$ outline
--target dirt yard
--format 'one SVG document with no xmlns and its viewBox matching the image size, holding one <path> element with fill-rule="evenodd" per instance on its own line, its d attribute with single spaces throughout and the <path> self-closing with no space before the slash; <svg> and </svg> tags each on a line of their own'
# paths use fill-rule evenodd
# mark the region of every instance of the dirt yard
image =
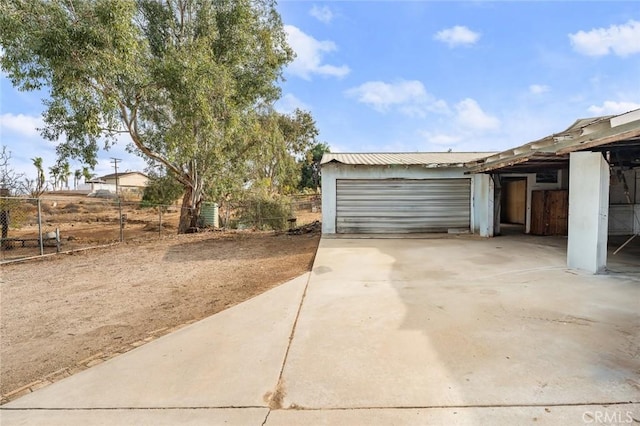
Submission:
<svg viewBox="0 0 640 426">
<path fill-rule="evenodd" d="M 145 343 L 186 324 L 213 314 L 239 303 L 310 270 L 317 249 L 319 234 L 290 235 L 262 232 L 210 233 L 174 236 L 152 241 L 125 243 L 111 247 L 60 255 L 27 262 L 0 266 L 0 392 L 5 402 Z"/>
<path fill-rule="evenodd" d="M 41 222 L 43 234 L 59 230 L 61 251 L 66 251 L 114 243 L 120 241 L 120 211 L 125 219 L 122 234 L 123 241 L 151 240 L 176 234 L 181 209 L 175 205 L 160 209 L 154 208 L 142 208 L 139 200 L 131 200 L 123 201 L 120 209 L 117 201 L 109 199 L 99 199 L 71 193 L 56 192 L 47 194 L 41 198 Z M 10 212 L 10 227 L 8 237 L 28 239 L 23 243 L 19 241 L 10 243 L 10 247 L 0 249 L 0 262 L 40 255 L 40 248 L 38 242 L 38 208 L 35 202 L 24 199 L 15 199 L 4 203 Z M 296 197 L 292 204 L 292 214 L 297 220 L 296 225 L 304 225 L 320 219 L 321 215 L 317 208 L 319 197 L 311 196 Z M 56 242 L 49 240 L 44 243 L 43 251 L 48 254 L 56 252 Z M 223 208 L 220 212 L 220 225 L 222 226 L 226 211 Z M 229 215 L 229 220 L 234 219 L 238 209 Z M 257 229 L 257 226 L 247 226 L 251 229 Z"/>
</svg>

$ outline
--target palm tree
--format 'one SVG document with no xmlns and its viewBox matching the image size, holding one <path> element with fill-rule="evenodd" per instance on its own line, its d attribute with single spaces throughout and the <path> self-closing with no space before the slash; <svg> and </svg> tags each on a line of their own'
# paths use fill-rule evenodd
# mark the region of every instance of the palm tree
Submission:
<svg viewBox="0 0 640 426">
<path fill-rule="evenodd" d="M 61 183 L 64 183 L 64 187 L 69 190 L 68 179 L 69 181 L 69 176 L 72 174 L 69 163 L 66 160 L 65 162 L 61 164 L 60 175 L 60 179 Z"/>
<path fill-rule="evenodd" d="M 51 167 L 49 167 L 49 172 L 52 179 L 52 182 L 54 191 L 58 189 L 58 184 L 60 180 L 61 169 L 59 165 L 55 165 Z"/>
<path fill-rule="evenodd" d="M 37 198 L 41 196 L 44 192 L 46 188 L 45 180 L 45 174 L 43 168 L 43 161 L 42 157 L 36 157 L 31 159 L 33 163 L 37 170 L 37 177 L 35 182 L 35 186 L 33 189 L 33 195 Z"/>
<path fill-rule="evenodd" d="M 80 180 L 81 179 L 83 175 L 82 170 L 78 169 L 76 169 L 74 173 L 74 189 L 77 191 Z"/>
<path fill-rule="evenodd" d="M 82 174 L 86 184 L 87 182 L 87 181 L 91 180 L 93 176 L 90 171 L 89 167 L 85 166 L 82 169 Z"/>
</svg>

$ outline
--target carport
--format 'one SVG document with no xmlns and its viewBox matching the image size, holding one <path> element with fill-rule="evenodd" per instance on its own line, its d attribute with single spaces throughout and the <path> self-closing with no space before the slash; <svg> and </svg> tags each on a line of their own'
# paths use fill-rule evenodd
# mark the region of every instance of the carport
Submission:
<svg viewBox="0 0 640 426">
<path fill-rule="evenodd" d="M 637 185 L 640 167 L 640 109 L 618 115 L 578 120 L 566 130 L 509 150 L 467 163 L 468 173 L 490 175 L 494 187 L 500 188 L 504 177 L 524 177 L 528 183 L 525 226 L 525 232 L 529 233 L 531 229 L 531 186 L 537 184 L 537 176 L 555 174 L 556 180 L 552 187 L 559 190 L 568 190 L 568 214 L 565 220 L 568 234 L 567 263 L 568 267 L 595 273 L 601 272 L 606 268 L 608 239 L 609 235 L 626 236 L 627 243 L 640 232 L 640 185 Z M 500 233 L 500 190 L 495 190 L 493 234 Z M 547 222 L 558 219 L 559 214 L 547 212 Z"/>
</svg>

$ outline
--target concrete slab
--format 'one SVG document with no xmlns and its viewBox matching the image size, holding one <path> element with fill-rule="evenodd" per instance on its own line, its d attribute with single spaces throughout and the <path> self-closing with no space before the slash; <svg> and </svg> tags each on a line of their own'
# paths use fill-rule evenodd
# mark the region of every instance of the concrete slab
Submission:
<svg viewBox="0 0 640 426">
<path fill-rule="evenodd" d="M 326 424 L 624 424 L 640 421 L 640 275 L 632 271 L 638 257 L 617 259 L 624 273 L 595 276 L 568 271 L 564 266 L 566 239 L 516 236 L 483 240 L 475 238 L 423 239 L 322 239 L 312 272 L 249 301 L 1 407 L 1 425 L 40 424 L 242 424 L 253 425 Z M 285 409 L 269 410 L 269 399 L 276 390 Z"/>
<path fill-rule="evenodd" d="M 555 426 L 561 424 L 565 425 L 602 424 L 630 424 L 640 421 L 640 404 L 625 404 L 610 406 L 595 405 L 579 406 L 499 407 L 400 409 L 354 409 L 332 410 L 280 410 L 271 412 L 264 426 L 305 425 L 327 426 L 340 425 L 453 425 L 519 425 L 530 424 Z"/>
<path fill-rule="evenodd" d="M 125 425 L 151 426 L 196 425 L 262 425 L 269 412 L 268 408 L 245 408 L 241 409 L 141 409 L 134 410 L 128 409 L 56 410 L 0 410 L 0 424 L 18 426 L 39 426 L 43 425 L 54 426 L 102 426 Z"/>
<path fill-rule="evenodd" d="M 364 240 L 322 239 L 283 375 L 284 407 L 321 408 L 361 408 L 587 404 L 640 402 L 640 281 L 632 277 L 582 275 L 565 269 L 562 241 L 554 245 L 541 238 L 506 237 L 486 240 Z"/>
<path fill-rule="evenodd" d="M 278 381 L 293 325 L 310 274 L 304 275 L 245 302 L 92 368 L 7 404 L 2 408 L 59 408 L 80 409 L 113 408 L 185 408 L 267 407 L 268 395 L 273 392 Z"/>
</svg>

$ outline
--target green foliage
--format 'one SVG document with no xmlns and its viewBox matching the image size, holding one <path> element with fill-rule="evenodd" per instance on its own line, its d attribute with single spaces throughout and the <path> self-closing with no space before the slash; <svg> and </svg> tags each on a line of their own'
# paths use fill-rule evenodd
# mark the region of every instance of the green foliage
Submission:
<svg viewBox="0 0 640 426">
<path fill-rule="evenodd" d="M 259 105 L 271 105 L 281 94 L 276 84 L 281 78 L 282 69 L 293 57 L 273 0 L 171 0 L 160 2 L 153 0 L 76 0 L 67 2 L 44 0 L 5 0 L 0 5 L 0 44 L 4 49 L 0 65 L 15 86 L 22 90 L 50 89 L 46 104 L 44 137 L 58 141 L 57 151 L 61 158 L 76 158 L 92 167 L 96 165 L 98 149 L 109 147 L 120 133 L 128 134 L 132 142 L 130 148 L 153 163 L 162 164 L 183 186 L 185 192 L 179 233 L 195 224 L 203 194 L 226 178 L 236 164 L 245 163 L 256 145 L 261 143 Z M 56 181 L 66 175 L 56 173 Z"/>
<path fill-rule="evenodd" d="M 81 169 L 76 169 L 74 172 L 73 177 L 74 175 L 74 189 L 78 189 L 79 182 L 83 175 Z"/>
<path fill-rule="evenodd" d="M 300 164 L 298 160 L 315 142 L 318 131 L 310 113 L 298 109 L 292 114 L 281 114 L 271 110 L 262 114 L 260 118 L 260 127 L 262 141 L 258 146 L 258 150 L 249 161 L 250 179 L 251 186 L 261 190 L 265 189 L 271 194 L 290 194 L 296 191 L 300 177 Z"/>
<path fill-rule="evenodd" d="M 85 183 L 90 180 L 91 180 L 93 176 L 88 166 L 83 166 L 82 171 L 82 175 L 84 179 Z"/>
<path fill-rule="evenodd" d="M 282 230 L 286 229 L 288 224 L 287 220 L 291 217 L 291 201 L 289 197 L 277 195 L 251 194 L 242 202 L 237 214 L 238 219 L 238 223 L 253 227 L 262 230 Z"/>
<path fill-rule="evenodd" d="M 58 188 L 58 184 L 60 180 L 61 171 L 60 166 L 56 164 L 56 165 L 49 167 L 49 173 L 51 177 L 52 180 L 53 190 L 55 190 Z"/>
<path fill-rule="evenodd" d="M 301 175 L 299 187 L 300 190 L 311 189 L 315 191 L 321 186 L 321 171 L 320 162 L 324 153 L 330 152 L 329 145 L 325 143 L 317 143 L 306 152 L 305 158 L 303 163 L 301 166 Z"/>
<path fill-rule="evenodd" d="M 141 203 L 141 207 L 152 207 L 158 205 L 168 205 L 172 204 L 183 194 L 184 188 L 177 179 L 168 172 L 160 173 L 151 170 L 148 174 L 149 180 L 147 185 L 144 190 Z"/>
</svg>

